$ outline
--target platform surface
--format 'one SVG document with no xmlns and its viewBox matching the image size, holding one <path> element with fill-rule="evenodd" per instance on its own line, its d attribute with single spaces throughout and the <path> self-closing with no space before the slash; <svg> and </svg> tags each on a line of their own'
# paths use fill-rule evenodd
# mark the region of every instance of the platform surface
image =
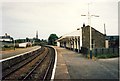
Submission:
<svg viewBox="0 0 120 81">
<path fill-rule="evenodd" d="M 38 46 L 32 46 L 34 47 L 22 48 L 18 48 L 14 50 L 2 51 L 0 52 L 1 56 L 0 60 L 3 59 L 7 58 L 20 54 L 27 52 L 29 52 L 35 50 L 42 47 Z"/>
<path fill-rule="evenodd" d="M 56 68 L 55 75 L 54 79 L 69 79 L 67 80 L 72 79 L 118 79 L 118 71 L 119 73 L 118 60 L 119 58 L 103 59 L 92 60 L 85 57 L 82 54 L 74 52 L 70 50 L 64 49 L 66 48 L 62 48 L 55 46 L 57 47 L 53 47 L 56 48 L 57 52 L 57 63 Z"/>
</svg>

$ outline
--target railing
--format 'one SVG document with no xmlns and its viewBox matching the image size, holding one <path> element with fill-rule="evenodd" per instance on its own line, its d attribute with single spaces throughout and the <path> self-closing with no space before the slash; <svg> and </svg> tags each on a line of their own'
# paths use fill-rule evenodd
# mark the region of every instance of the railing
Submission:
<svg viewBox="0 0 120 81">
<path fill-rule="evenodd" d="M 93 53 L 96 55 L 94 56 L 103 55 L 111 55 L 118 56 L 119 54 L 119 48 L 97 48 L 93 50 Z"/>
<path fill-rule="evenodd" d="M 101 56 L 105 55 L 104 56 L 117 57 L 119 56 L 119 48 L 96 48 L 92 50 L 92 55 L 96 56 L 95 57 Z M 81 48 L 81 52 L 84 56 L 85 55 L 89 54 L 89 49 L 84 47 Z"/>
</svg>

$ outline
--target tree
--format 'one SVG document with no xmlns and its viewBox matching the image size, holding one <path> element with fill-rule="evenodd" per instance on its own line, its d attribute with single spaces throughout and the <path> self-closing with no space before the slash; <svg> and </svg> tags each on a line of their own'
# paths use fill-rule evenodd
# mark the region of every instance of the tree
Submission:
<svg viewBox="0 0 120 81">
<path fill-rule="evenodd" d="M 58 39 L 58 36 L 55 34 L 50 34 L 49 38 L 48 39 L 48 44 L 50 45 L 54 45 L 54 47 L 57 43 L 54 41 Z"/>
<path fill-rule="evenodd" d="M 21 43 L 25 42 L 26 39 L 16 39 L 15 42 L 17 43 Z"/>
<path fill-rule="evenodd" d="M 26 38 L 26 42 L 30 42 L 30 40 L 27 36 Z"/>
<path fill-rule="evenodd" d="M 40 39 L 36 38 L 33 38 L 34 44 L 35 45 L 40 45 Z"/>
</svg>

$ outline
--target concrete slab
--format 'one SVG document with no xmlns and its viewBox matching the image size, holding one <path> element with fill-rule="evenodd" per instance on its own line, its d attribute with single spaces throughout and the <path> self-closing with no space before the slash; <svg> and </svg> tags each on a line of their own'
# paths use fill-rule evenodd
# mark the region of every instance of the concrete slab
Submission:
<svg viewBox="0 0 120 81">
<path fill-rule="evenodd" d="M 62 48 L 55 47 L 57 51 L 57 55 L 58 53 L 57 58 L 58 58 L 57 61 L 56 70 L 55 74 L 55 78 L 53 79 L 70 79 L 70 78 L 66 64 L 64 59 L 63 58 L 62 53 L 65 53 L 61 51 Z"/>
</svg>

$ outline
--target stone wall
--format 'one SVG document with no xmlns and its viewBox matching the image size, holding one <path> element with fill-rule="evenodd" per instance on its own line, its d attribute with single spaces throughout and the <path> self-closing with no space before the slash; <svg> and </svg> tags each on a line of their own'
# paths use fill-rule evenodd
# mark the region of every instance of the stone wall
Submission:
<svg viewBox="0 0 120 81">
<path fill-rule="evenodd" d="M 89 48 L 90 46 L 89 41 L 90 43 L 90 32 L 89 27 L 82 27 L 82 47 L 84 47 Z"/>
<path fill-rule="evenodd" d="M 92 30 L 92 47 L 95 48 L 104 48 L 105 46 L 105 35 L 93 28 L 91 28 Z M 88 48 L 90 47 L 90 27 L 88 26 L 84 27 L 82 27 L 82 38 L 83 42 L 82 40 L 82 46 Z"/>
</svg>

